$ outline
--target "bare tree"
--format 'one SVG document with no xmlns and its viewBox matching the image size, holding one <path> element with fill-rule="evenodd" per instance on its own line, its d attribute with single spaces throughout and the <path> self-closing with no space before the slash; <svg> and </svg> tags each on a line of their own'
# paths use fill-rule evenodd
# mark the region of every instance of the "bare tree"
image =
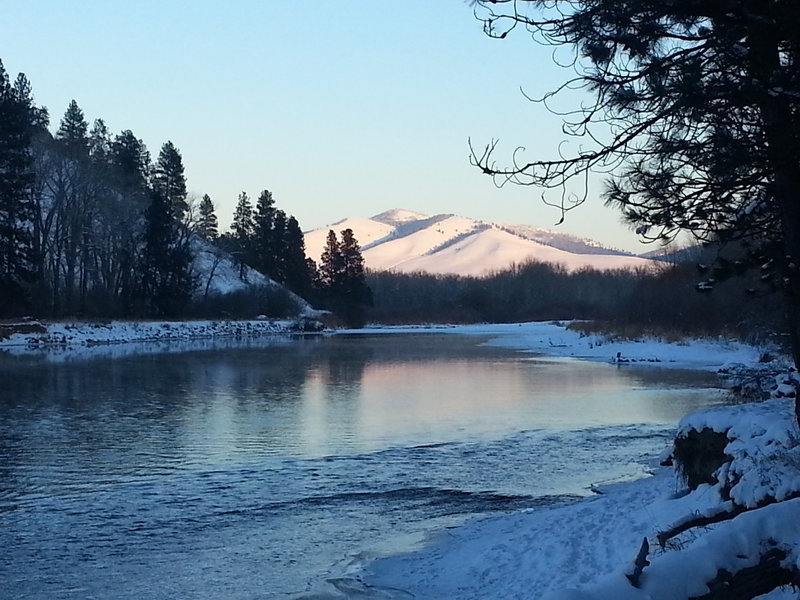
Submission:
<svg viewBox="0 0 800 600">
<path fill-rule="evenodd" d="M 751 265 L 763 266 L 763 276 L 786 294 L 795 364 L 800 365 L 800 204 L 796 199 L 800 173 L 800 3 L 775 0 L 631 0 L 477 0 L 476 11 L 488 35 L 501 39 L 520 29 L 540 43 L 570 49 L 573 57 L 563 85 L 538 99 L 549 106 L 565 90 L 583 87 L 591 101 L 564 114 L 564 132 L 581 140 L 576 153 L 548 158 L 529 158 L 524 148 L 518 148 L 507 167 L 495 163 L 496 140 L 472 152 L 472 162 L 502 185 L 510 183 L 543 187 L 545 200 L 558 206 L 564 214 L 583 203 L 587 196 L 586 178 L 593 172 L 605 174 L 604 200 L 617 208 L 645 239 L 667 241 L 684 230 L 703 242 L 738 242 L 745 250 L 737 264 L 722 263 L 701 289 L 711 289 L 718 278 Z M 583 181 L 583 193 L 568 195 L 569 182 Z"/>
</svg>

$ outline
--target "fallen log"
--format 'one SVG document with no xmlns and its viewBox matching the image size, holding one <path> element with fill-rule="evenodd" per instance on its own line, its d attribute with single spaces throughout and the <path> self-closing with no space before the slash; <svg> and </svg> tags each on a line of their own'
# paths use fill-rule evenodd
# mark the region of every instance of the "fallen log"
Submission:
<svg viewBox="0 0 800 600">
<path fill-rule="evenodd" d="M 740 506 L 736 506 L 730 510 L 723 510 L 708 516 L 698 517 L 679 522 L 668 529 L 657 534 L 656 538 L 662 549 L 666 546 L 667 541 L 685 532 L 697 527 L 703 527 L 733 519 L 734 518 L 748 509 Z"/>
<path fill-rule="evenodd" d="M 712 580 L 708 582 L 709 593 L 691 598 L 688 600 L 750 600 L 785 585 L 797 584 L 799 580 L 797 571 L 791 568 L 782 566 L 782 561 L 786 559 L 787 555 L 785 551 L 776 548 L 769 551 L 762 556 L 757 564 L 751 567 L 744 568 L 737 572 L 733 573 L 721 568 Z"/>
<path fill-rule="evenodd" d="M 749 508 L 739 505 L 734 505 L 730 510 L 722 510 L 711 515 L 693 518 L 678 522 L 668 529 L 657 534 L 656 538 L 662 548 L 664 548 L 667 541 L 685 532 L 697 527 L 704 527 L 730 520 L 743 513 L 757 510 L 776 503 L 775 498 L 767 497 L 755 507 Z M 780 501 L 782 502 L 800 498 L 800 492 L 796 492 L 786 496 Z"/>
</svg>

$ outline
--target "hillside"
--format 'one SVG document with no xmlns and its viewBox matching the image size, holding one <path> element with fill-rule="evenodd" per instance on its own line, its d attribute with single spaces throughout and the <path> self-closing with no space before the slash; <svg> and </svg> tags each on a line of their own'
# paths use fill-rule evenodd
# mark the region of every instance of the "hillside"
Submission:
<svg viewBox="0 0 800 600">
<path fill-rule="evenodd" d="M 654 264 L 652 260 L 607 248 L 594 241 L 533 226 L 488 223 L 452 214 L 426 215 L 402 209 L 393 209 L 368 218 L 351 217 L 330 225 L 305 233 L 306 254 L 317 261 L 323 250 L 328 231 L 332 229 L 338 234 L 346 228 L 352 229 L 361 246 L 366 265 L 369 269 L 481 276 L 530 260 L 557 263 L 569 270 L 590 267 L 601 270 L 644 267 Z"/>
<path fill-rule="evenodd" d="M 296 305 L 300 314 L 307 315 L 312 315 L 316 314 L 307 301 L 288 290 L 278 283 L 256 270 L 246 265 L 239 265 L 230 254 L 199 237 L 194 236 L 191 241 L 193 260 L 192 271 L 197 281 L 197 286 L 194 291 L 193 296 L 195 300 L 211 295 L 224 295 L 259 288 L 274 288 L 284 291 Z"/>
</svg>

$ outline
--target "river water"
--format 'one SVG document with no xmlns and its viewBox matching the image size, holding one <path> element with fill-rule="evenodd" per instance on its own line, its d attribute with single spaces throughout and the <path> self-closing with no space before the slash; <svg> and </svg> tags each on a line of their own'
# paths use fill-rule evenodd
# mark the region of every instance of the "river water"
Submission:
<svg viewBox="0 0 800 600">
<path fill-rule="evenodd" d="M 589 494 L 589 486 L 643 476 L 647 460 L 668 445 L 676 421 L 686 412 L 723 401 L 714 376 L 698 372 L 624 367 L 565 359 L 544 358 L 481 345 L 481 337 L 429 333 L 317 337 L 259 342 L 200 351 L 59 362 L 0 355 L 0 596 L 17 599 L 200 599 L 341 598 L 336 579 L 374 557 L 418 548 L 431 534 L 477 516 L 550 504 Z"/>
</svg>

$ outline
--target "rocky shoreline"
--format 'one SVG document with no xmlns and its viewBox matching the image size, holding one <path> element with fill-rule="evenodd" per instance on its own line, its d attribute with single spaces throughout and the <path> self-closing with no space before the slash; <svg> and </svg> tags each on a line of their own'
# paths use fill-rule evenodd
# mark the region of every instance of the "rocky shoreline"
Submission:
<svg viewBox="0 0 800 600">
<path fill-rule="evenodd" d="M 322 322 L 312 318 L 302 317 L 297 319 L 279 320 L 260 319 L 250 320 L 147 321 L 50 322 L 35 320 L 22 320 L 14 322 L 0 322 L 0 350 L 13 348 L 84 347 L 100 345 L 227 338 L 240 339 L 280 334 L 310 333 L 322 331 Z"/>
</svg>

